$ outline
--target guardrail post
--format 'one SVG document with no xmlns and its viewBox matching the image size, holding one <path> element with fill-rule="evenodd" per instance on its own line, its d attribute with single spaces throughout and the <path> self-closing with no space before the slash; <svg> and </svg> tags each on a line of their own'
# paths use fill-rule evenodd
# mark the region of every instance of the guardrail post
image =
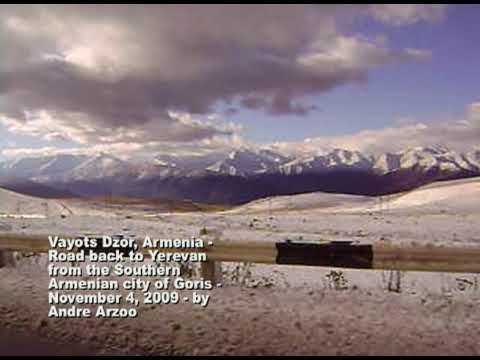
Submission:
<svg viewBox="0 0 480 360">
<path fill-rule="evenodd" d="M 215 286 L 220 283 L 221 283 L 222 279 L 222 277 L 221 262 L 217 262 L 208 260 L 210 261 L 202 262 L 201 265 L 201 275 L 203 279 L 212 281 L 213 285 Z"/>
<path fill-rule="evenodd" d="M 6 263 L 5 258 L 5 251 L 0 251 L 0 268 L 1 268 L 5 267 Z"/>
<path fill-rule="evenodd" d="M 4 250 L 0 250 L 0 268 L 7 267 L 14 267 L 15 265 L 15 261 L 14 252 L 12 251 Z"/>
<path fill-rule="evenodd" d="M 220 261 L 209 260 L 201 263 L 201 274 L 202 278 L 206 280 L 210 280 L 214 286 L 222 283 L 223 278 L 222 269 L 222 265 Z M 217 229 L 209 229 L 203 228 L 200 232 L 200 236 L 204 239 L 204 243 L 207 249 L 207 255 L 208 253 L 208 248 L 215 246 L 215 242 L 221 238 L 221 232 Z"/>
</svg>

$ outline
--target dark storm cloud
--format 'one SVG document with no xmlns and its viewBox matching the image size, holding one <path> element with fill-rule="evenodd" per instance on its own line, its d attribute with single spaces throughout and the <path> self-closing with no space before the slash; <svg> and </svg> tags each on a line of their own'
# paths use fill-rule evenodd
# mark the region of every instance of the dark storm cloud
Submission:
<svg viewBox="0 0 480 360">
<path fill-rule="evenodd" d="M 193 6 L 179 5 L 45 5 L 18 6 L 2 5 L 0 15 L 0 40 L 3 45 L 0 69 L 0 96 L 5 97 L 0 112 L 9 119 L 10 129 L 31 129 L 35 125 L 21 127 L 35 119 L 37 125 L 58 121 L 63 126 L 66 137 L 78 141 L 86 130 L 85 140 L 93 139 L 98 134 L 105 141 L 133 139 L 137 136 L 182 141 L 189 141 L 231 134 L 233 130 L 228 127 L 180 120 L 170 115 L 172 111 L 194 114 L 210 114 L 218 103 L 238 101 L 247 108 L 264 110 L 274 114 L 305 114 L 315 107 L 300 102 L 305 96 L 323 92 L 345 83 L 365 80 L 370 67 L 421 57 L 422 52 L 409 50 L 393 52 L 383 45 L 358 36 L 343 36 L 336 26 L 336 17 L 356 12 L 360 8 L 341 6 L 288 5 L 282 6 L 258 5 Z M 396 8 L 377 9 L 375 15 L 385 21 L 396 18 Z M 411 14 L 400 13 L 403 20 Z M 89 126 L 80 126 L 78 122 L 84 122 Z"/>
</svg>

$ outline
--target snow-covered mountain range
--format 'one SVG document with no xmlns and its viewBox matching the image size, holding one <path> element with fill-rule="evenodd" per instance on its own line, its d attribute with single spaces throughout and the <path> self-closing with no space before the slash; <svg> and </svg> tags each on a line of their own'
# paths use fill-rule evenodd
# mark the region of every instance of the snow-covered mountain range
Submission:
<svg viewBox="0 0 480 360">
<path fill-rule="evenodd" d="M 91 195 L 108 191 L 133 196 L 146 196 L 187 197 L 205 193 L 205 186 L 211 186 L 207 199 L 223 198 L 226 193 L 232 193 L 227 201 L 243 201 L 243 196 L 235 196 L 235 192 L 243 191 L 242 186 L 249 188 L 246 200 L 273 194 L 293 192 L 326 191 L 370 194 L 399 191 L 437 180 L 480 175 L 480 150 L 461 154 L 442 147 L 417 147 L 394 153 L 387 153 L 376 156 L 365 155 L 360 152 L 341 149 L 335 149 L 327 153 L 296 156 L 283 154 L 266 149 L 254 150 L 244 148 L 227 153 L 218 153 L 200 156 L 188 156 L 158 155 L 150 161 L 127 161 L 108 154 L 99 154 L 94 156 L 65 154 L 39 157 L 26 157 L 0 162 L 0 183 L 14 184 L 24 180 L 81 195 Z M 195 200 L 203 200 L 203 195 L 199 195 Z"/>
</svg>

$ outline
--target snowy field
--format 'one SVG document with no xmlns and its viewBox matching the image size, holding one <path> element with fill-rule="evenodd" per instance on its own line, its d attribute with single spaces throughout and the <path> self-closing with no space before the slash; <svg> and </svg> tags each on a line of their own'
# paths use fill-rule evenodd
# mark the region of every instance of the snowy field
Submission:
<svg viewBox="0 0 480 360">
<path fill-rule="evenodd" d="M 79 337 L 102 352 L 137 353 L 211 353 L 238 354 L 242 353 L 353 354 L 479 354 L 480 334 L 476 325 L 480 319 L 480 286 L 476 274 L 416 273 L 402 273 L 387 271 L 344 270 L 334 274 L 331 269 L 295 266 L 224 264 L 227 279 L 226 287 L 214 291 L 212 304 L 205 310 L 196 310 L 186 305 L 144 310 L 138 319 L 125 321 L 100 321 L 86 328 L 78 319 L 66 328 L 63 321 L 47 320 L 45 257 L 19 259 L 17 267 L 0 269 L 0 318 L 2 323 L 22 330 L 32 326 L 45 337 L 53 337 L 69 344 Z M 369 243 L 388 242 L 393 244 L 467 246 L 480 247 L 480 178 L 432 184 L 410 192 L 380 198 L 318 193 L 262 199 L 228 211 L 183 213 L 122 208 L 113 210 L 70 200 L 48 200 L 31 198 L 0 189 L 0 231 L 48 235 L 63 234 L 80 235 L 85 233 L 150 235 L 155 237 L 178 238 L 198 236 L 201 229 L 215 229 L 223 239 L 233 241 L 258 240 L 262 241 L 307 240 L 356 240 Z M 139 336 L 133 340 L 125 338 L 122 329 L 135 333 L 138 328 L 153 328 L 158 336 Z M 241 284 L 228 278 L 231 270 L 246 273 Z"/>
</svg>

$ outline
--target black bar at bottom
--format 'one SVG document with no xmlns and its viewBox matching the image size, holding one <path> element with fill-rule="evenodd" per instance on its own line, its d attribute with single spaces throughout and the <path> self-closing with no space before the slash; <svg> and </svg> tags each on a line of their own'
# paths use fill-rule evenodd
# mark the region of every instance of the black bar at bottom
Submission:
<svg viewBox="0 0 480 360">
<path fill-rule="evenodd" d="M 373 266 L 373 250 L 372 245 L 364 244 L 353 244 L 348 241 L 335 241 L 327 243 L 306 243 L 288 241 L 276 243 L 277 253 L 276 264 L 304 265 L 336 267 L 371 269 Z"/>
</svg>

